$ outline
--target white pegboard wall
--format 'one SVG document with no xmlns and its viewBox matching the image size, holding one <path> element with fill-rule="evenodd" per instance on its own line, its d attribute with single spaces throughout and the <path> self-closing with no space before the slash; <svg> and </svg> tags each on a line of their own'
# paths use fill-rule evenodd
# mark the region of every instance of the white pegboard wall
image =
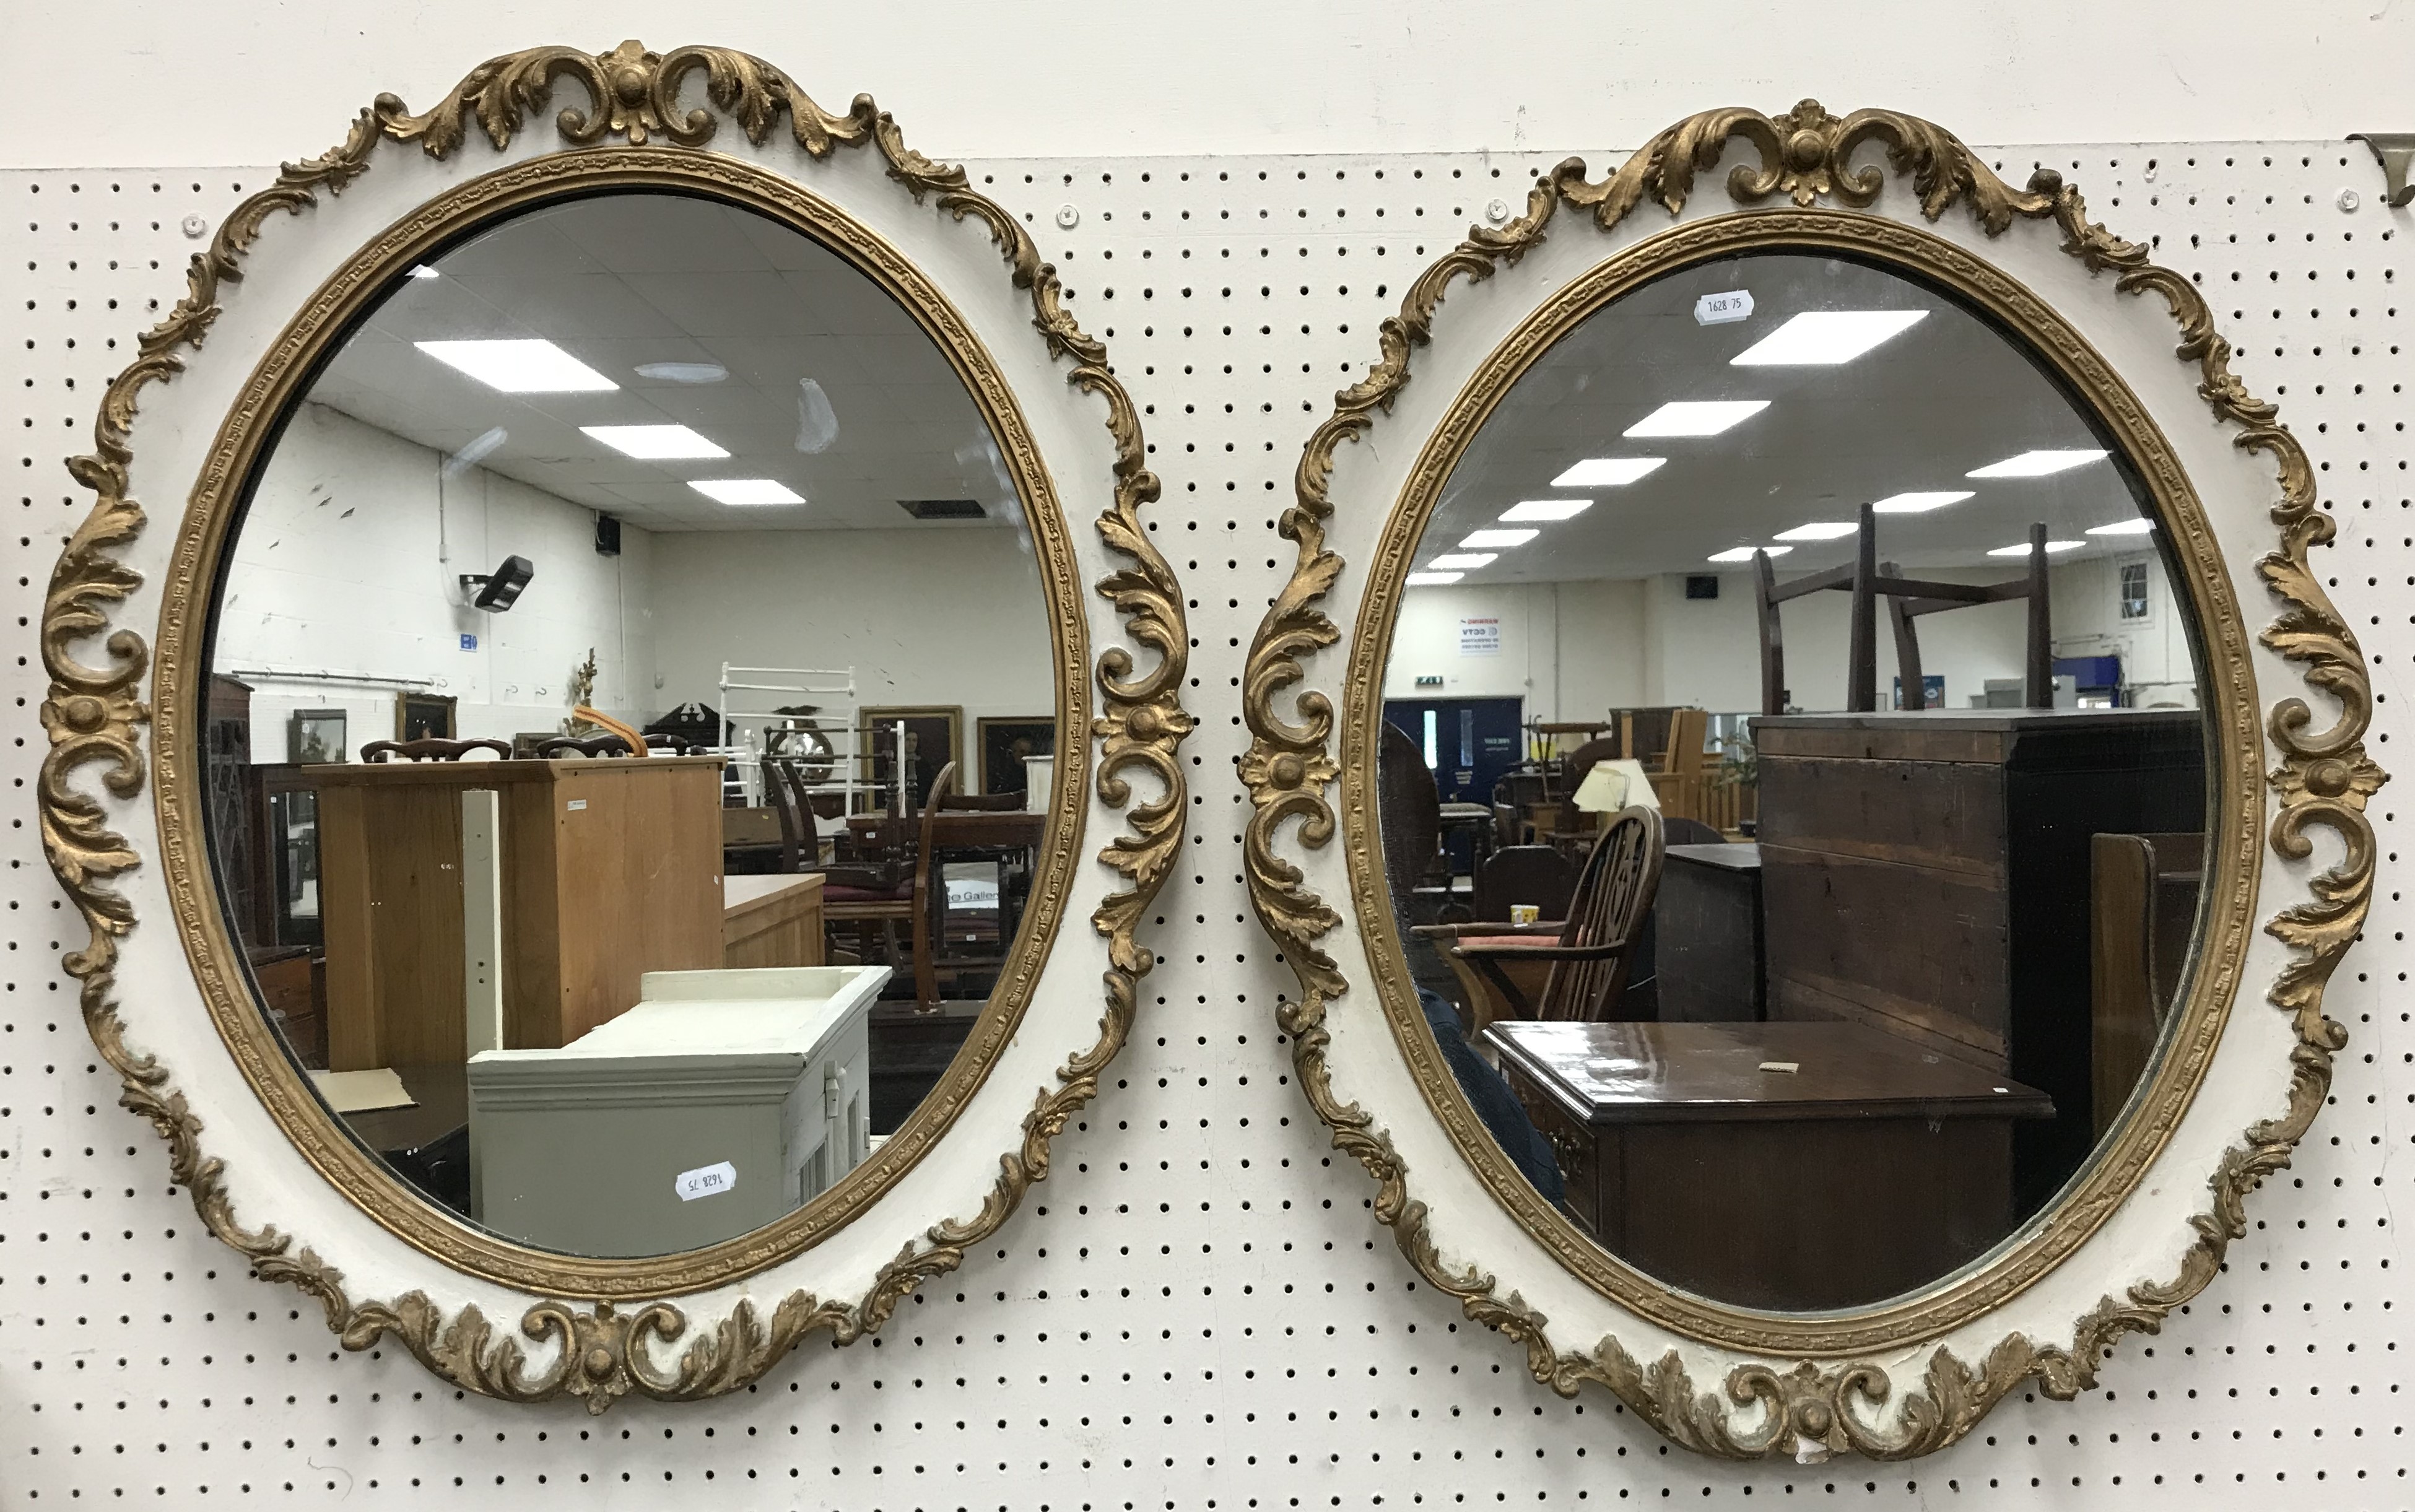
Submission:
<svg viewBox="0 0 2415 1512">
<path fill-rule="evenodd" d="M 1411 1280 L 1355 1163 L 1337 1159 L 1298 1097 L 1272 1009 L 1291 981 L 1251 918 L 1240 876 L 1239 678 L 1246 644 L 1293 556 L 1274 530 L 1305 435 L 1373 354 L 1375 327 L 1419 268 L 1563 155 L 975 162 L 974 182 L 1028 218 L 1085 326 L 1102 337 L 1143 414 L 1164 497 L 1148 515 L 1191 600 L 1192 859 L 1161 895 L 1140 1022 L 1100 1100 L 1058 1143 L 1052 1175 L 992 1245 L 906 1305 L 881 1336 L 846 1351 L 813 1342 L 754 1390 L 702 1406 L 510 1407 L 461 1397 L 393 1351 L 348 1356 L 293 1293 L 250 1280 L 167 1185 L 162 1147 L 97 1066 L 56 958 L 82 939 L 46 869 L 32 817 L 43 679 L 32 635 L 56 546 L 89 506 L 59 458 L 87 448 L 98 388 L 182 288 L 187 214 L 216 223 L 262 170 L 0 174 L 13 494 L 5 942 L 0 957 L 0 1508 L 86 1504 L 654 1506 L 704 1494 L 747 1507 L 1149 1509 L 1757 1505 L 1764 1497 L 1861 1505 L 2410 1507 L 2407 1332 L 2393 1293 L 2408 1260 L 2391 1208 L 2414 1194 L 2415 1050 L 2397 860 L 2402 777 L 2374 805 L 2385 868 L 2372 924 L 2328 999 L 2351 1034 L 2329 1108 L 2293 1169 L 2259 1194 L 2227 1276 L 2159 1338 L 2125 1341 L 2089 1400 L 2007 1402 L 1965 1445 L 1914 1464 L 1722 1465 L 1668 1446 L 1598 1391 L 1564 1402 L 1525 1377 L 1522 1354 Z M 2057 149 L 2048 160 L 2088 192 L 2092 213 L 2212 292 L 2249 387 L 2276 400 L 2315 457 L 2341 542 L 2320 564 L 2376 660 L 2376 756 L 2387 767 L 2414 632 L 2415 497 L 2403 387 L 2415 374 L 2396 298 L 2410 217 L 2385 210 L 2364 149 L 2328 143 Z M 2036 154 L 2001 152 L 2004 176 L 2024 179 Z"/>
</svg>

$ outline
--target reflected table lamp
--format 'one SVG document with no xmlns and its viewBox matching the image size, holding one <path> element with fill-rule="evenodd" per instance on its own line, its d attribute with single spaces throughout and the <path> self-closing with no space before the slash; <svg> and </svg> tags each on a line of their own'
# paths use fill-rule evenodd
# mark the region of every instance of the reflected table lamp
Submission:
<svg viewBox="0 0 2415 1512">
<path fill-rule="evenodd" d="M 1595 763 L 1570 800 L 1580 811 L 1597 814 L 1613 813 L 1627 807 L 1637 806 L 1658 810 L 1660 806 L 1643 767 L 1638 759 L 1605 759 Z"/>
</svg>

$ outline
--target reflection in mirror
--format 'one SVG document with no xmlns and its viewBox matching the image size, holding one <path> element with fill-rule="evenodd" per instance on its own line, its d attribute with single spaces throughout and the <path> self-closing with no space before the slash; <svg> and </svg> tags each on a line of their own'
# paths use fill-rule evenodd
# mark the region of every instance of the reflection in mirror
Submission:
<svg viewBox="0 0 2415 1512">
<path fill-rule="evenodd" d="M 248 954 L 262 1009 L 337 1117 L 430 1204 L 534 1248 L 604 1257 L 679 1252 L 746 1233 L 816 1197 L 869 1157 L 944 1075 L 1009 959 L 1044 845 L 1057 702 L 1048 613 L 1019 491 L 970 390 L 912 314 L 861 270 L 782 221 L 703 199 L 638 192 L 557 202 L 499 223 L 394 281 L 318 371 L 258 468 L 217 585 L 207 725 L 208 824 L 230 928 Z M 1020 756 L 975 752 L 968 719 L 1015 722 Z"/>
<path fill-rule="evenodd" d="M 1596 1242 L 1658 1280 L 1723 1302 L 1786 1311 L 1858 1306 L 1928 1285 L 1980 1256 L 2048 1203 L 2105 1135 L 2147 1067 L 2187 966 L 2206 867 L 2207 761 L 2192 606 L 2175 591 L 2146 492 L 2089 411 L 2013 337 L 1925 281 L 1854 261 L 1786 252 L 1704 262 L 1641 286 L 1568 329 L 1510 388 L 1455 465 L 1420 539 L 1390 642 L 1377 774 L 1386 876 L 1426 1013 L 1460 1085 L 1515 1165 Z"/>
</svg>

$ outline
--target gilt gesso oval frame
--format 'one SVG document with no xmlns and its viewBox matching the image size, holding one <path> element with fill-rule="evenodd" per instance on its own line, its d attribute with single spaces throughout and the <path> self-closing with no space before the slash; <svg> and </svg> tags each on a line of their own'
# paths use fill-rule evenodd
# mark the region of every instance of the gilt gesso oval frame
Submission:
<svg viewBox="0 0 2415 1512">
<path fill-rule="evenodd" d="M 124 1081 L 124 1102 L 156 1125 L 204 1224 L 262 1276 L 303 1289 L 352 1350 L 393 1340 L 457 1386 L 517 1400 L 578 1396 L 595 1412 L 625 1394 L 697 1400 L 746 1386 L 816 1329 L 851 1342 L 1004 1224 L 1127 1036 L 1150 954 L 1133 936 L 1179 845 L 1185 788 L 1175 750 L 1192 724 L 1178 703 L 1189 649 L 1180 591 L 1139 515 L 1156 496 L 1134 407 L 1014 216 L 910 148 L 867 96 L 832 115 L 768 63 L 725 49 L 685 48 L 656 55 L 631 41 L 606 54 L 552 47 L 489 59 L 425 114 L 382 95 L 332 153 L 292 165 L 232 212 L 188 271 L 188 293 L 105 393 L 93 454 L 68 466 L 100 499 L 54 569 L 41 637 L 52 691 L 41 712 L 52 741 L 39 784 L 45 846 L 92 935 L 68 960 L 97 1046 Z M 613 187 L 698 195 L 766 214 L 845 259 L 909 311 L 962 377 L 1017 483 L 1048 604 L 1057 706 L 1064 732 L 1051 826 L 1013 961 L 940 1085 L 876 1156 L 816 1200 L 765 1228 L 703 1250 L 604 1261 L 532 1250 L 452 1220 L 413 1197 L 338 1129 L 274 1040 L 224 926 L 198 816 L 200 660 L 216 562 L 255 455 L 321 354 L 393 276 L 470 232 L 533 205 Z M 147 527 L 140 495 L 186 501 L 175 528 Z M 143 725 L 156 736 L 147 806 Z"/>
<path fill-rule="evenodd" d="M 1309 1103 L 1380 1186 L 1373 1206 L 1420 1276 L 1524 1348 L 1534 1376 L 1566 1395 L 1598 1382 L 1674 1442 L 1724 1457 L 1925 1454 L 1953 1443 L 2014 1389 L 2076 1396 L 2122 1333 L 2152 1329 L 2217 1273 L 2249 1190 L 2283 1164 L 2322 1104 L 2344 1030 L 2321 1014 L 2321 992 L 2368 907 L 2374 850 L 2363 801 L 2386 779 L 2362 751 L 2370 697 L 2361 652 L 2306 561 L 2333 533 L 2299 443 L 2229 372 L 2229 351 L 2195 285 L 2088 220 L 2078 191 L 2047 170 L 2017 191 L 1942 128 L 1886 111 L 1835 117 L 1809 100 L 1782 116 L 1732 109 L 1682 121 L 1598 183 L 1571 160 L 1534 186 L 1522 218 L 1479 230 L 1420 274 L 1381 332 L 1381 358 L 1307 442 L 1283 531 L 1299 542 L 1297 566 L 1252 644 L 1244 695 L 1253 743 L 1240 771 L 1255 803 L 1245 860 L 1254 905 L 1299 979 L 1300 996 L 1278 1009 Z M 1601 1251 L 1520 1180 L 1465 1106 L 1418 1013 L 1384 888 L 1373 794 L 1382 671 L 1411 551 L 1450 467 L 1520 372 L 1572 324 L 1642 281 L 1711 256 L 1790 247 L 1843 252 L 1942 288 L 2018 336 L 2094 411 L 2145 478 L 2200 623 L 2214 740 L 2211 901 L 2173 1033 L 2110 1136 L 2055 1203 L 1977 1262 L 1919 1293 L 1860 1310 L 1791 1315 L 1733 1307 L 1675 1291 Z"/>
</svg>

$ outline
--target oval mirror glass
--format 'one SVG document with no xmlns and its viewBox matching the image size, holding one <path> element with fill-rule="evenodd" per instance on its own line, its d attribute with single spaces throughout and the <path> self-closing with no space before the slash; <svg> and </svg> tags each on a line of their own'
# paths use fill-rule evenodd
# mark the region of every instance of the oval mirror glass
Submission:
<svg viewBox="0 0 2415 1512">
<path fill-rule="evenodd" d="M 604 1258 L 679 1253 L 747 1234 L 836 1188 L 940 1086 L 998 984 L 1037 949 L 1024 920 L 1052 821 L 1060 689 L 1026 499 L 955 358 L 886 286 L 790 224 L 731 203 L 654 191 L 550 202 L 488 226 L 397 278 L 326 352 L 251 474 L 217 581 L 207 663 L 207 823 L 229 933 L 248 956 L 261 1010 L 340 1126 L 423 1201 L 532 1249 Z"/>
<path fill-rule="evenodd" d="M 2118 1121 L 2188 975 L 2203 886 L 2210 776 L 2195 617 L 2133 463 L 2049 367 L 1989 319 L 1909 273 L 1834 256 L 1782 252 L 1702 262 L 1640 286 L 1574 325 L 1508 388 L 1453 469 L 1419 539 L 1385 672 L 1379 810 L 1388 885 L 1422 1005 L 1462 1091 L 1514 1164 L 1592 1241 L 1660 1282 L 1720 1302 L 1778 1311 L 1855 1308 L 1926 1287 L 1976 1260 L 2048 1205 Z"/>
</svg>

